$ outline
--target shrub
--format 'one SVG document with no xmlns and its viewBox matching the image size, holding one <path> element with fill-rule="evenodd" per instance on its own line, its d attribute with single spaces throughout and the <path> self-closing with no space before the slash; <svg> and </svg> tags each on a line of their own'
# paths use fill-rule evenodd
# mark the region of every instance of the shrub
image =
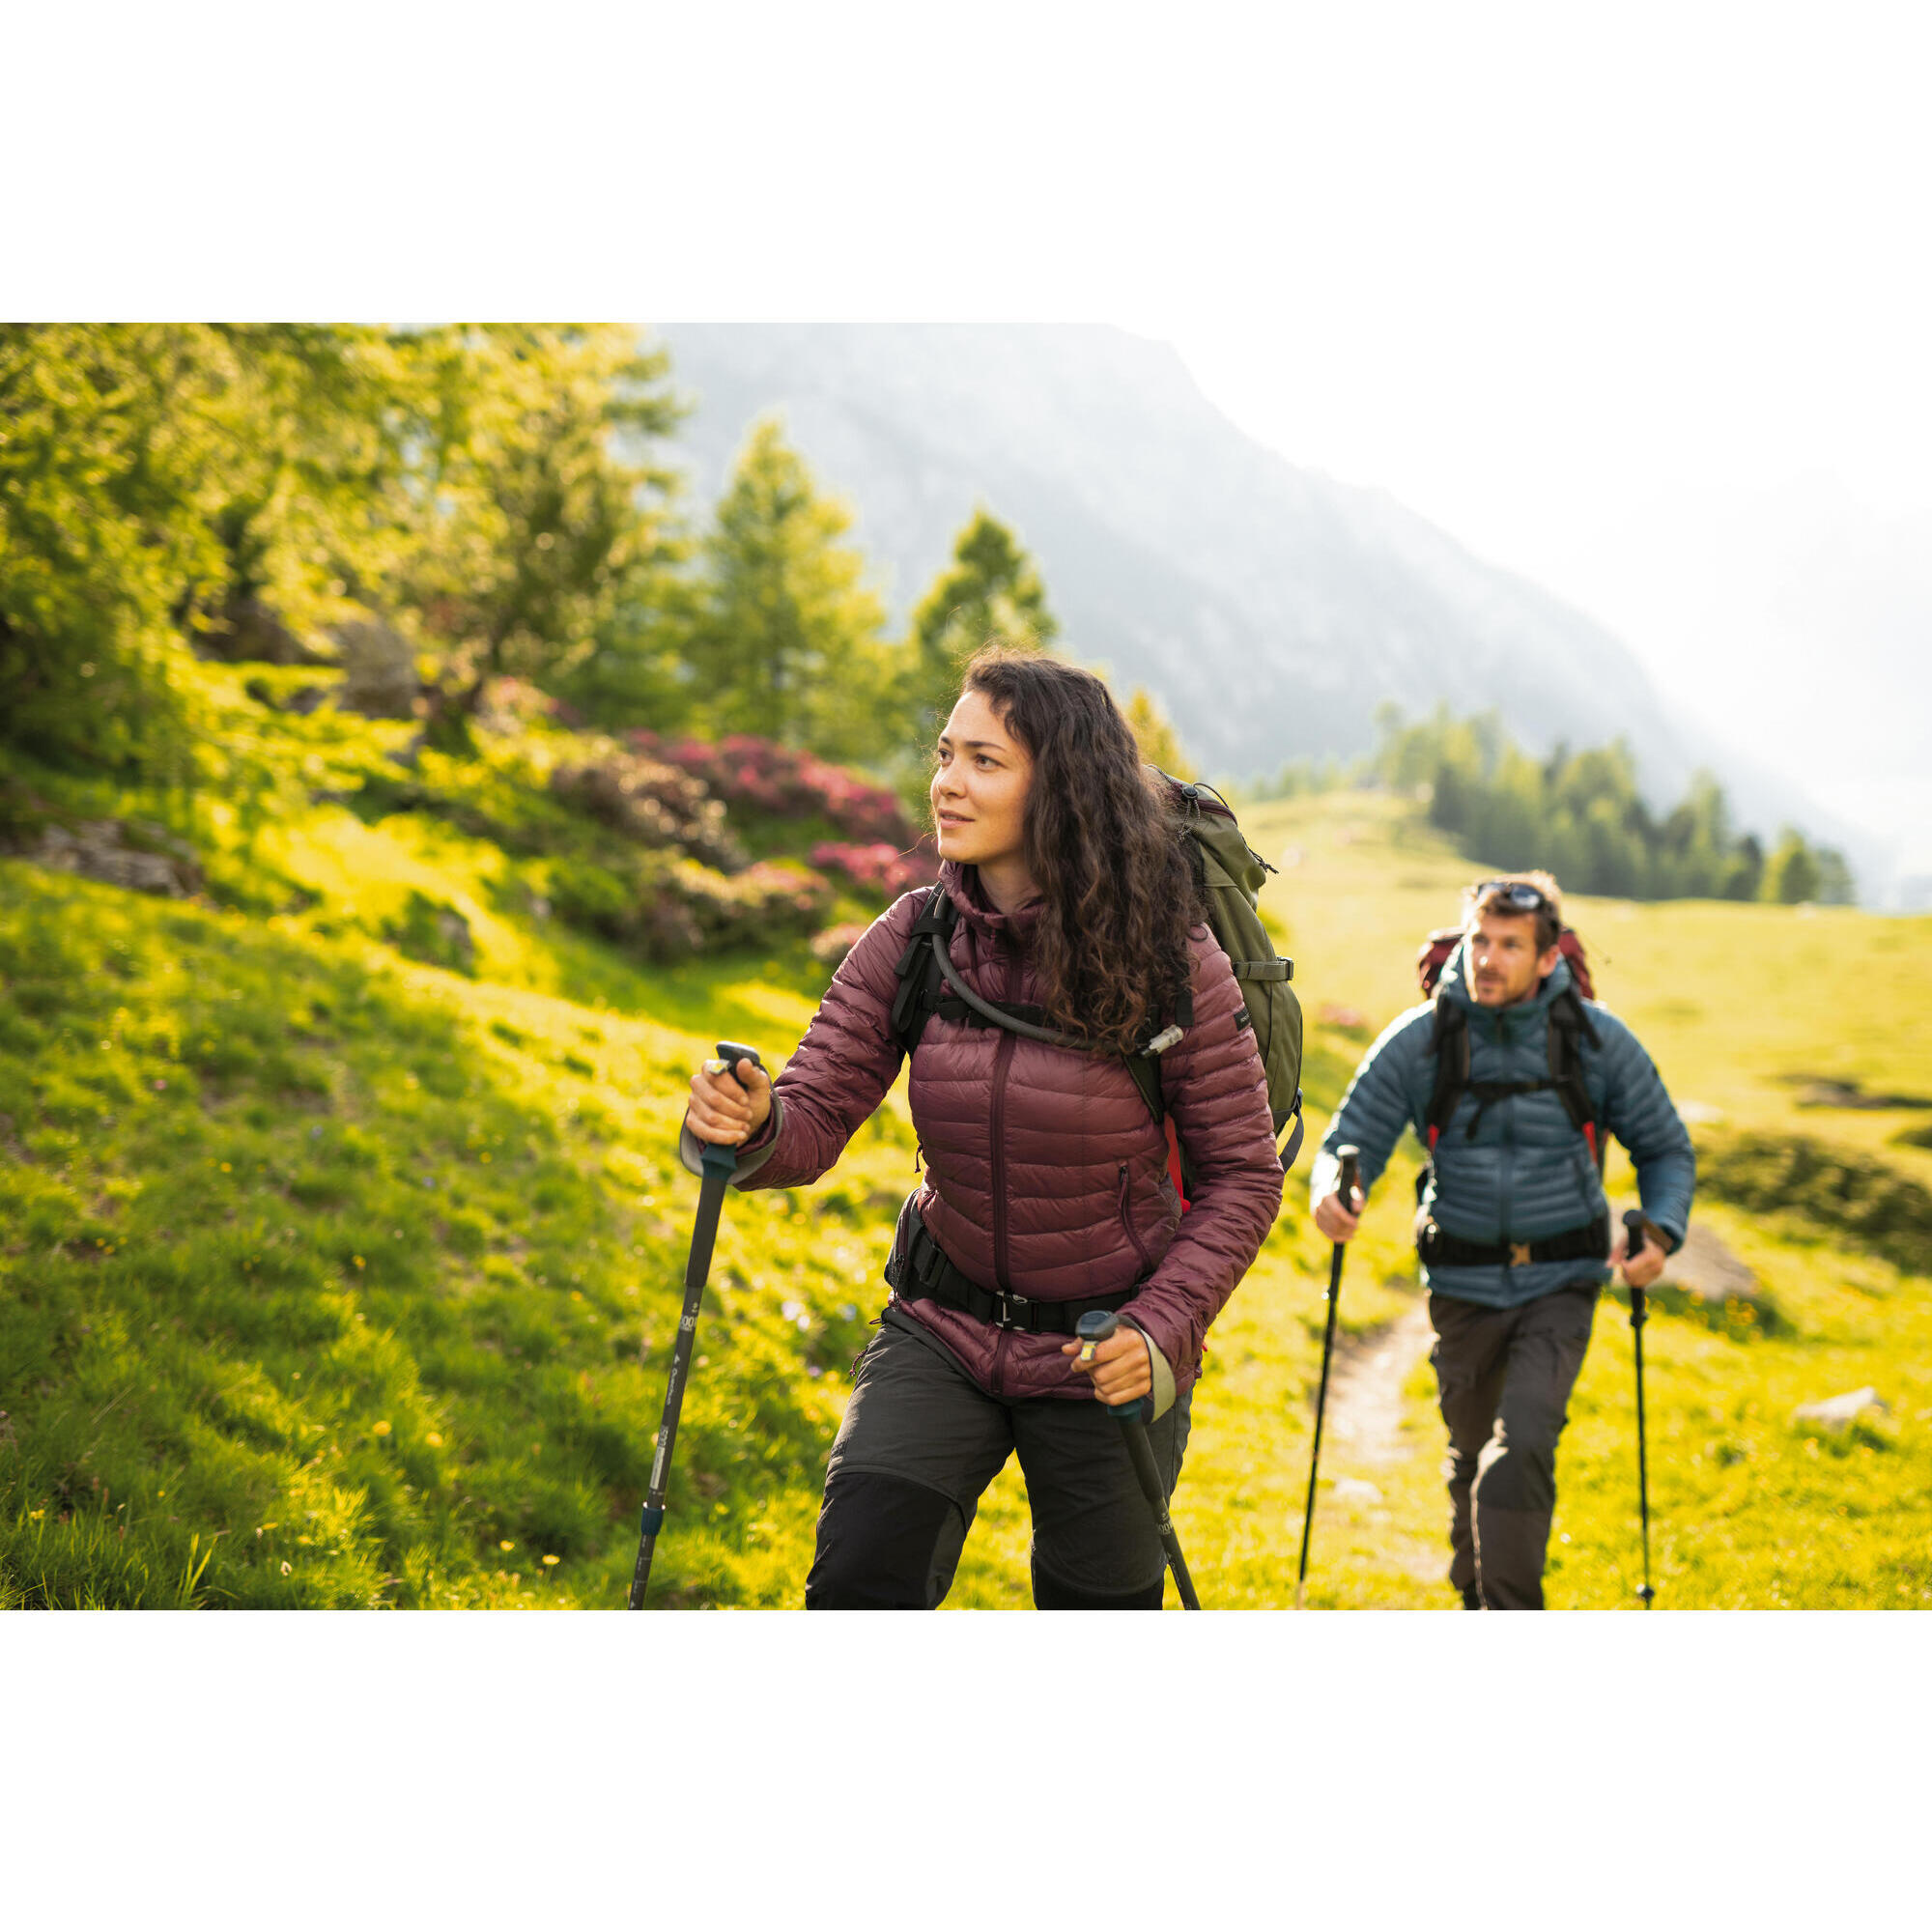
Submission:
<svg viewBox="0 0 1932 1932">
<path fill-rule="evenodd" d="M 663 963 L 743 945 L 765 947 L 778 940 L 812 932 L 823 921 L 832 901 L 832 886 L 819 874 L 792 862 L 761 862 L 730 876 L 685 858 L 639 854 L 626 869 L 575 859 L 557 859 L 550 867 L 550 899 L 554 912 L 565 922 L 619 943 L 645 960 Z"/>
<path fill-rule="evenodd" d="M 666 742 L 650 731 L 640 730 L 629 734 L 634 748 L 645 756 L 660 758 L 703 781 L 715 797 L 777 815 L 822 818 L 852 839 L 883 842 L 899 850 L 911 846 L 920 836 L 895 793 L 807 753 L 753 735 L 730 735 L 715 743 L 690 739 Z"/>
<path fill-rule="evenodd" d="M 814 936 L 810 943 L 812 957 L 835 971 L 867 929 L 863 923 L 841 923 L 826 928 Z"/>
<path fill-rule="evenodd" d="M 554 913 L 565 923 L 621 944 L 647 961 L 662 963 L 692 957 L 703 949 L 704 937 L 697 922 L 679 895 L 669 889 L 664 867 L 639 864 L 623 872 L 581 859 L 559 857 L 549 867 L 549 897 Z"/>
<path fill-rule="evenodd" d="M 748 856 L 725 823 L 724 803 L 711 797 L 703 781 L 661 760 L 634 754 L 557 768 L 549 780 L 552 794 L 634 841 L 654 848 L 673 847 L 724 872 L 743 870 Z"/>
<path fill-rule="evenodd" d="M 829 911 L 833 891 L 821 875 L 790 861 L 762 861 L 731 878 L 686 860 L 671 867 L 670 888 L 695 922 L 707 948 L 721 950 L 739 944 L 764 944 L 775 938 L 812 932 Z"/>
<path fill-rule="evenodd" d="M 811 864 L 816 867 L 838 873 L 862 892 L 890 901 L 907 892 L 932 883 L 936 876 L 938 860 L 929 836 L 910 850 L 901 850 L 884 842 L 861 843 L 821 842 L 812 849 Z"/>
</svg>

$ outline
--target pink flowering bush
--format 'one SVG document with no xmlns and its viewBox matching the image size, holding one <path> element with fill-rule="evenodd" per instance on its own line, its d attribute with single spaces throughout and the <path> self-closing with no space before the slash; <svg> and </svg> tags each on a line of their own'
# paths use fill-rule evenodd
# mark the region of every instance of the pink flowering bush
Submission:
<svg viewBox="0 0 1932 1932">
<path fill-rule="evenodd" d="M 747 854 L 725 823 L 725 806 L 711 796 L 702 781 L 671 765 L 642 755 L 623 755 L 603 761 L 558 767 L 550 777 L 551 793 L 633 840 L 651 847 L 676 847 L 692 857 L 724 871 L 738 871 L 748 863 Z"/>
<path fill-rule="evenodd" d="M 909 891 L 932 884 L 937 875 L 938 859 L 929 836 L 909 850 L 901 850 L 886 842 L 859 843 L 819 842 L 810 853 L 813 867 L 839 875 L 865 895 L 890 900 Z"/>
<path fill-rule="evenodd" d="M 651 731 L 638 730 L 629 735 L 634 748 L 645 756 L 663 760 L 701 780 L 715 797 L 780 816 L 823 818 L 851 839 L 889 844 L 899 850 L 912 845 L 920 834 L 894 793 L 802 751 L 790 749 L 764 738 L 743 734 L 728 736 L 715 743 L 687 739 L 667 742 Z"/>
<path fill-rule="evenodd" d="M 687 860 L 673 864 L 668 880 L 670 891 L 696 922 L 706 950 L 720 950 L 742 944 L 764 946 L 781 937 L 814 931 L 830 909 L 833 890 L 821 875 L 792 861 L 762 861 L 730 877 Z"/>
<path fill-rule="evenodd" d="M 835 971 L 867 929 L 864 923 L 847 922 L 829 926 L 814 936 L 810 943 L 812 957 Z"/>
</svg>

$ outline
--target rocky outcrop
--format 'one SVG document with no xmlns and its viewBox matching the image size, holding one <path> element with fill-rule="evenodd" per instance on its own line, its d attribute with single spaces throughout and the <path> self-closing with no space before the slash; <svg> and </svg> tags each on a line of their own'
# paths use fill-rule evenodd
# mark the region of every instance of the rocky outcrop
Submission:
<svg viewBox="0 0 1932 1932">
<path fill-rule="evenodd" d="M 292 630 L 270 605 L 252 594 L 228 597 L 218 614 L 194 630 L 190 642 L 199 657 L 226 663 L 263 662 L 280 665 L 315 665 L 325 660 Z"/>
<path fill-rule="evenodd" d="M 345 675 L 334 700 L 339 708 L 372 718 L 412 719 L 420 688 L 412 645 L 393 627 L 376 618 L 338 625 L 331 633 Z"/>
<path fill-rule="evenodd" d="M 1867 1420 L 1889 1413 L 1889 1406 L 1879 1398 L 1874 1387 L 1866 1386 L 1831 1398 L 1802 1406 L 1794 1411 L 1793 1420 L 1798 1423 L 1809 1423 L 1833 1433 L 1844 1431 L 1862 1418 Z"/>
<path fill-rule="evenodd" d="M 172 897 L 188 897 L 202 891 L 203 877 L 189 848 L 158 828 L 139 821 L 125 826 L 119 821 L 105 820 L 65 825 L 49 823 L 42 827 L 37 840 L 21 854 L 45 867 L 128 889 Z M 128 843 L 129 832 L 139 843 Z"/>
</svg>

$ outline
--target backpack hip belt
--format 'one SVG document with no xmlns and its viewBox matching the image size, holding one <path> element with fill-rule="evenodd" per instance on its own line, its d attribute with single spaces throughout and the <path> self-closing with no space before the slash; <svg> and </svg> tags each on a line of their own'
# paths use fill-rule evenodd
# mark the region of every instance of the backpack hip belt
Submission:
<svg viewBox="0 0 1932 1932">
<path fill-rule="evenodd" d="M 1431 1267 L 1504 1265 L 1512 1267 L 1557 1261 L 1606 1259 L 1610 1243 L 1609 1220 L 1606 1212 L 1583 1225 L 1530 1241 L 1478 1242 L 1448 1234 L 1432 1219 L 1419 1230 L 1416 1246 L 1423 1263 Z"/>
<path fill-rule="evenodd" d="M 906 1301 L 931 1299 L 1005 1330 L 1072 1335 L 1081 1315 L 1094 1310 L 1116 1311 L 1135 1296 L 1140 1285 L 1108 1296 L 1064 1300 L 1040 1300 L 1007 1291 L 981 1289 L 957 1268 L 925 1228 L 915 1208 L 909 1204 L 905 1211 L 911 1230 L 902 1249 L 897 1244 L 883 1272 L 897 1296 Z"/>
</svg>

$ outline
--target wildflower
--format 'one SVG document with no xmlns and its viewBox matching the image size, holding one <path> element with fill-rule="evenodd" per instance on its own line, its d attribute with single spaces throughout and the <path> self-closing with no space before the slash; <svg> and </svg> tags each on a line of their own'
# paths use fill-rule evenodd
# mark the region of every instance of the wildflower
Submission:
<svg viewBox="0 0 1932 1932">
<path fill-rule="evenodd" d="M 358 1255 L 352 1256 L 353 1264 L 359 1270 L 363 1269 L 365 1266 L 364 1259 Z"/>
<path fill-rule="evenodd" d="M 439 1448 L 442 1446 L 443 1439 L 440 1434 L 437 1432 L 429 1432 L 426 1435 L 425 1439 L 428 1445 L 434 1448 Z"/>
<path fill-rule="evenodd" d="M 515 1547 L 514 1541 L 505 1539 L 499 1541 L 499 1549 L 505 1552 L 512 1550 Z"/>
<path fill-rule="evenodd" d="M 377 1421 L 373 1426 L 373 1433 L 380 1436 L 385 1436 L 391 1434 L 392 1427 L 389 1421 L 385 1419 Z"/>
<path fill-rule="evenodd" d="M 32 1510 L 28 1514 L 28 1520 L 38 1522 L 44 1519 L 45 1512 L 44 1508 Z"/>
<path fill-rule="evenodd" d="M 292 1567 L 289 1561 L 285 1559 L 280 1564 L 280 1574 L 285 1577 L 292 1574 Z"/>
<path fill-rule="evenodd" d="M 218 1164 L 222 1173 L 227 1173 L 232 1171 L 230 1162 L 224 1160 Z"/>
<path fill-rule="evenodd" d="M 552 1554 L 547 1554 L 542 1557 L 543 1564 L 548 1567 L 556 1565 L 561 1561 L 558 1556 Z"/>
</svg>

